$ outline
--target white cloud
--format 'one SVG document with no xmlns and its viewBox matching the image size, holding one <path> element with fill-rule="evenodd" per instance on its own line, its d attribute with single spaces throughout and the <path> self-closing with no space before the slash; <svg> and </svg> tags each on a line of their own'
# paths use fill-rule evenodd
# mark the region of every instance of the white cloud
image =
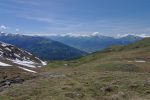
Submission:
<svg viewBox="0 0 150 100">
<path fill-rule="evenodd" d="M 17 32 L 21 30 L 18 28 L 15 29 L 16 33 Z"/>
<path fill-rule="evenodd" d="M 2 25 L 1 24 L 0 29 L 5 30 L 8 28 L 4 25 Z"/>
<path fill-rule="evenodd" d="M 24 18 L 37 21 L 49 23 L 53 23 L 55 21 L 52 19 L 47 17 L 43 17 L 31 16 L 22 16 L 20 17 L 24 17 Z"/>
<path fill-rule="evenodd" d="M 42 34 L 38 33 L 32 33 L 33 35 L 46 36 L 58 36 L 65 37 L 63 36 L 76 37 L 86 37 L 97 36 L 102 35 L 104 34 L 102 34 L 98 32 L 71 32 L 69 33 L 43 33 L 45 34 L 41 33 Z M 27 35 L 29 35 L 28 33 Z M 105 36 L 106 35 L 104 35 L 104 36 Z"/>
<path fill-rule="evenodd" d="M 18 28 L 15 29 L 17 35 L 18 34 L 19 34 L 20 29 Z"/>
</svg>

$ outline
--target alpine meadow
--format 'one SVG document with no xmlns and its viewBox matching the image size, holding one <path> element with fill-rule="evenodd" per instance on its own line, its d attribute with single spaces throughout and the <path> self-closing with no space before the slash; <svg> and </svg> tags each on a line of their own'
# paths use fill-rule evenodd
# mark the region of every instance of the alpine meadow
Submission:
<svg viewBox="0 0 150 100">
<path fill-rule="evenodd" d="M 1 0 L 0 3 L 0 100 L 150 100 L 150 12 L 150 0 L 72 0 Z"/>
</svg>

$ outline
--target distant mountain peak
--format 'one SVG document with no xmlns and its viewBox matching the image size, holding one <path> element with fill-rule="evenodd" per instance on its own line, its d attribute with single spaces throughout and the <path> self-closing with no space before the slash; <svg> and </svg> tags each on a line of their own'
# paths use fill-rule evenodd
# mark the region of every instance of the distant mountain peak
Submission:
<svg viewBox="0 0 150 100">
<path fill-rule="evenodd" d="M 76 37 L 70 36 L 62 36 L 64 37 L 57 35 L 59 36 L 51 37 L 53 36 L 48 37 L 54 40 L 58 41 L 73 47 L 77 48 L 81 50 L 83 50 L 87 52 L 91 52 L 89 53 L 101 50 L 106 48 L 110 46 L 117 45 L 127 45 L 134 42 L 139 40 L 143 38 L 135 35 L 129 34 L 127 34 L 122 36 L 122 35 L 118 37 L 119 36 L 113 37 L 115 36 L 108 36 L 96 33 L 91 35 L 85 36 L 80 36 Z"/>
<path fill-rule="evenodd" d="M 140 37 L 141 38 L 150 37 L 150 35 L 144 34 L 120 34 L 113 36 L 109 35 L 111 36 L 107 35 L 104 35 L 97 32 L 95 32 L 90 34 L 88 33 L 89 34 L 82 33 L 84 34 L 81 34 L 77 33 L 79 34 L 75 33 L 77 34 L 73 33 L 59 34 L 50 34 L 49 37 L 67 37 L 80 38 L 85 38 L 96 37 L 101 38 L 105 37 L 114 38 L 118 39 L 126 37 Z"/>
<path fill-rule="evenodd" d="M 9 33 L 1 31 L 0 32 L 0 36 L 18 36 L 16 35 L 22 36 L 22 35 L 17 33 L 13 34 L 14 33 Z"/>
<path fill-rule="evenodd" d="M 118 38 L 131 37 L 140 37 L 141 38 L 150 37 L 150 35 L 144 34 L 125 34 L 121 35 L 123 34 L 119 34 L 114 38 Z"/>
</svg>

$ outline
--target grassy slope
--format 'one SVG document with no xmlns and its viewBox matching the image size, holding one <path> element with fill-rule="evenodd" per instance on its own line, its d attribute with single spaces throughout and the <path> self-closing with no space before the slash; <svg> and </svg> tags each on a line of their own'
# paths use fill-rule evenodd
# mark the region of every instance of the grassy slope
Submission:
<svg viewBox="0 0 150 100">
<path fill-rule="evenodd" d="M 88 56 L 72 61 L 50 62 L 48 67 L 43 68 L 40 74 L 37 79 L 27 81 L 21 85 L 14 85 L 4 91 L 0 93 L 0 99 L 5 100 L 150 100 L 150 62 L 150 38 L 148 38 L 131 45 L 123 47 L 124 46 L 118 46 L 109 48 L 102 52 L 97 52 Z M 147 62 L 134 62 L 143 60 Z"/>
</svg>

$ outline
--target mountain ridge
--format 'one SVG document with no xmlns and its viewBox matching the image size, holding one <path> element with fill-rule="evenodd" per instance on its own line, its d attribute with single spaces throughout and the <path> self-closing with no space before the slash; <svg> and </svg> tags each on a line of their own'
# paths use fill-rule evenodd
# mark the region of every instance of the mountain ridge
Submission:
<svg viewBox="0 0 150 100">
<path fill-rule="evenodd" d="M 50 39 L 58 41 L 68 45 L 79 49 L 90 53 L 97 51 L 102 50 L 110 46 L 115 45 L 127 45 L 135 42 L 143 38 L 141 37 L 140 37 L 132 35 L 128 35 L 124 37 L 118 38 L 111 37 L 109 36 L 98 35 L 95 35 L 91 36 L 84 36 L 78 37 L 62 36 L 51 36 L 49 37 Z"/>
<path fill-rule="evenodd" d="M 36 71 L 34 71 L 34 69 L 47 65 L 46 62 L 45 62 L 41 60 L 37 57 L 28 52 L 17 47 L 13 45 L 2 42 L 0 42 L 0 66 L 3 67 L 16 67 L 24 70 L 27 71 L 31 72 L 36 73 Z"/>
<path fill-rule="evenodd" d="M 1 41 L 12 44 L 16 46 L 32 53 L 42 59 L 47 60 L 66 60 L 75 58 L 88 54 L 85 52 L 77 49 L 64 44 L 56 41 L 54 41 L 50 39 L 44 38 L 46 37 L 34 36 L 30 36 L 17 34 L 3 33 L 0 36 L 0 41 Z"/>
</svg>

